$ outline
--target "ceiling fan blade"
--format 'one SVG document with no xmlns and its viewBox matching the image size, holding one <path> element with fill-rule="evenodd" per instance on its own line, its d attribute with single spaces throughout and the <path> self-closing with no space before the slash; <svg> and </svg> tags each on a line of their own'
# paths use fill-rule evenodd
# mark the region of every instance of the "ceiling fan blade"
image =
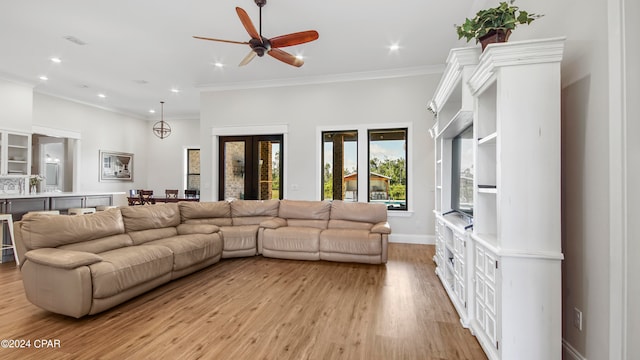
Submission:
<svg viewBox="0 0 640 360">
<path fill-rule="evenodd" d="M 318 32 L 314 30 L 309 30 L 307 31 L 298 32 L 271 38 L 270 41 L 272 48 L 286 47 L 305 43 L 316 40 L 319 38 Z"/>
<path fill-rule="evenodd" d="M 299 67 L 303 65 L 304 61 L 284 51 L 277 48 L 272 47 L 268 54 L 273 57 L 281 61 L 293 66 Z"/>
<path fill-rule="evenodd" d="M 258 39 L 262 41 L 260 34 L 258 32 L 252 22 L 250 18 L 245 10 L 239 7 L 236 7 L 236 11 L 240 19 L 240 20 L 248 33 L 253 39 Z"/>
<path fill-rule="evenodd" d="M 239 66 L 243 66 L 246 65 L 256 56 L 256 52 L 252 50 L 251 50 L 249 54 L 240 62 Z"/>
<path fill-rule="evenodd" d="M 193 38 L 198 39 L 213 41 L 229 43 L 238 44 L 248 45 L 250 43 L 246 42 L 242 42 L 238 41 L 227 40 L 212 38 L 196 36 L 193 36 Z"/>
</svg>

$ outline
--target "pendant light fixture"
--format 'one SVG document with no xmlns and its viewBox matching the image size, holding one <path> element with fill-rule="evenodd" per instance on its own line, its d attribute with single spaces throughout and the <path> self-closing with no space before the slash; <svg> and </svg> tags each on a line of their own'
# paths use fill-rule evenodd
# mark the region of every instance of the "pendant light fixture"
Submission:
<svg viewBox="0 0 640 360">
<path fill-rule="evenodd" d="M 168 137 L 171 133 L 171 128 L 168 123 L 164 121 L 163 116 L 163 111 L 164 101 L 161 101 L 161 120 L 155 123 L 153 127 L 153 131 L 155 135 L 161 139 L 164 139 Z"/>
</svg>

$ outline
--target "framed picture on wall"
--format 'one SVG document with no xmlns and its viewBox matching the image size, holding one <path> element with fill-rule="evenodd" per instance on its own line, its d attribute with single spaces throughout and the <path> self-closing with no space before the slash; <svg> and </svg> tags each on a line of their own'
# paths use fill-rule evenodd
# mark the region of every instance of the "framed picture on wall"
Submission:
<svg viewBox="0 0 640 360">
<path fill-rule="evenodd" d="M 99 181 L 133 181 L 133 154 L 131 153 L 113 152 L 100 150 L 99 154 L 100 162 L 100 168 Z"/>
</svg>

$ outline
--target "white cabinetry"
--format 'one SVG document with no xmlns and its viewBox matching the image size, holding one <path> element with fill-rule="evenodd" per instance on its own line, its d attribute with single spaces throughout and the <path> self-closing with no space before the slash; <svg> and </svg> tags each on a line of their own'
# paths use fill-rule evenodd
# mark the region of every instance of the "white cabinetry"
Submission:
<svg viewBox="0 0 640 360">
<path fill-rule="evenodd" d="M 31 134 L 12 132 L 0 130 L 0 175 L 4 176 L 11 175 L 15 175 L 22 176 L 30 174 L 31 156 Z"/>
<path fill-rule="evenodd" d="M 438 114 L 436 123 L 431 130 L 435 137 L 436 171 L 435 209 L 436 217 L 436 253 L 434 260 L 437 264 L 436 271 L 460 316 L 462 325 L 469 327 L 469 285 L 471 270 L 469 263 L 471 247 L 468 246 L 468 230 L 469 222 L 463 217 L 453 214 L 446 216 L 441 215 L 451 210 L 451 176 L 452 138 L 473 123 L 474 100 L 467 83 L 475 68 L 480 54 L 480 48 L 458 48 L 450 51 L 447 61 L 447 66 L 430 105 L 431 109 Z"/>
<path fill-rule="evenodd" d="M 451 207 L 451 139 L 466 127 L 464 121 L 443 119 L 439 109 L 447 109 L 448 90 L 439 85 L 431 105 L 438 113 L 438 121 L 434 127 L 436 138 L 436 212 L 437 223 L 436 252 L 437 272 L 461 317 L 461 322 L 469 326 L 490 359 L 561 359 L 561 251 L 560 176 L 560 68 L 564 45 L 564 38 L 490 44 L 474 66 L 471 60 L 465 65 L 473 71 L 467 76 L 462 75 L 462 94 L 466 88 L 473 101 L 474 163 L 473 226 L 465 231 L 465 224 L 453 220 L 457 215 L 447 213 Z M 448 64 L 441 86 L 451 76 L 448 72 L 452 65 Z M 466 251 L 457 253 L 456 243 L 464 244 Z M 452 236 L 452 251 L 448 247 L 448 234 Z M 461 53 L 466 49 L 453 49 L 452 53 Z M 453 268 L 450 276 L 449 261 Z"/>
</svg>

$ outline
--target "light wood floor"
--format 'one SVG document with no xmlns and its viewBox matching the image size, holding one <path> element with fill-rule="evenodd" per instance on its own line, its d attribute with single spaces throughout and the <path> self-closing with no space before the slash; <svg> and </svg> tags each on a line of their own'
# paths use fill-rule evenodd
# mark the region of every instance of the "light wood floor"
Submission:
<svg viewBox="0 0 640 360">
<path fill-rule="evenodd" d="M 314 359 L 486 359 L 478 343 L 468 330 L 461 327 L 458 316 L 434 273 L 433 246 L 424 245 L 389 244 L 389 262 L 385 266 L 342 263 L 276 260 L 259 257 L 224 260 L 204 270 L 167 284 L 98 315 L 75 319 L 48 313 L 26 301 L 19 272 L 12 263 L 0 265 L 0 339 L 18 339 L 31 340 L 31 349 L 0 349 L 0 359 L 11 359 Z M 33 349 L 36 339 L 60 340 L 60 349 Z"/>
</svg>

